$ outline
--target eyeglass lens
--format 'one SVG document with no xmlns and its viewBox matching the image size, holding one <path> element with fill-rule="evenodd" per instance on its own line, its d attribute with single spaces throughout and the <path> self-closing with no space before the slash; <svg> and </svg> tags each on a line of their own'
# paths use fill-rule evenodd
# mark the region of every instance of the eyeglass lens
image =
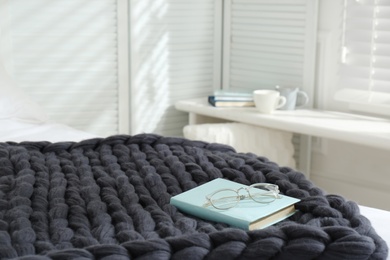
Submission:
<svg viewBox="0 0 390 260">
<path fill-rule="evenodd" d="M 253 186 L 248 189 L 249 194 L 251 198 L 257 202 L 262 203 L 269 203 L 273 202 L 276 198 L 277 195 L 276 192 L 266 188 L 262 186 Z"/>
<path fill-rule="evenodd" d="M 214 207 L 218 208 L 219 209 L 228 209 L 233 207 L 239 202 L 240 198 L 236 192 L 232 190 L 221 190 L 213 195 L 210 200 Z"/>
</svg>

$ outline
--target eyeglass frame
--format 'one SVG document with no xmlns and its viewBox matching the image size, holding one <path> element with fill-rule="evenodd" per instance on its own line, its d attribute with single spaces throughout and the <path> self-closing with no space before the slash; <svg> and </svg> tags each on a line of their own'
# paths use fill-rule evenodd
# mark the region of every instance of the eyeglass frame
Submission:
<svg viewBox="0 0 390 260">
<path fill-rule="evenodd" d="M 279 189 L 278 185 L 267 183 L 256 183 L 249 186 L 244 186 L 237 189 L 226 188 L 217 190 L 205 196 L 206 197 L 206 201 L 203 205 L 203 207 L 213 206 L 215 208 L 221 210 L 226 210 L 235 207 L 240 201 L 245 199 L 250 198 L 255 202 L 262 204 L 266 204 L 271 203 L 277 199 L 281 198 Z M 232 206 L 227 208 L 223 208 L 215 206 L 212 202 L 211 198 L 216 194 L 223 191 L 232 191 L 236 193 L 237 195 L 237 202 Z M 254 199 L 251 195 L 249 191 L 249 189 L 253 188 L 256 187 L 261 187 L 265 188 L 269 190 L 269 192 L 265 192 L 264 195 L 269 195 L 269 194 L 273 195 L 275 199 L 273 201 L 269 202 L 261 202 Z M 247 195 L 240 195 L 239 192 L 241 190 L 245 190 L 247 193 Z"/>
</svg>

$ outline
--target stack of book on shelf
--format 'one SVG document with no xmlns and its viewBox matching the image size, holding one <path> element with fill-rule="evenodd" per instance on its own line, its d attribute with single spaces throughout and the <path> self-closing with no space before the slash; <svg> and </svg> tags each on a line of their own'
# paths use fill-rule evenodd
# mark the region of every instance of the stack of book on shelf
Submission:
<svg viewBox="0 0 390 260">
<path fill-rule="evenodd" d="M 296 211 L 295 204 L 300 201 L 299 199 L 279 194 L 277 198 L 268 203 L 260 203 L 254 200 L 259 198 L 258 192 L 262 192 L 261 190 L 254 188 L 256 193 L 256 199 L 253 195 L 245 194 L 246 190 L 241 188 L 248 186 L 221 178 L 218 178 L 175 196 L 171 198 L 170 203 L 183 212 L 206 220 L 223 223 L 246 230 L 252 230 L 264 228 L 279 222 L 293 215 Z M 226 195 L 217 198 L 218 202 L 228 204 L 236 197 L 238 203 L 225 208 L 217 208 L 211 203 L 211 199 L 206 197 L 211 194 L 212 198 L 220 194 Z M 231 196 L 231 192 L 239 190 L 238 196 Z M 217 191 L 218 194 L 213 194 L 213 191 Z"/>
<path fill-rule="evenodd" d="M 214 91 L 213 95 L 208 96 L 208 100 L 210 104 L 216 107 L 252 107 L 254 106 L 253 95 L 252 91 L 245 91 L 223 90 L 217 90 L 215 91 Z"/>
</svg>

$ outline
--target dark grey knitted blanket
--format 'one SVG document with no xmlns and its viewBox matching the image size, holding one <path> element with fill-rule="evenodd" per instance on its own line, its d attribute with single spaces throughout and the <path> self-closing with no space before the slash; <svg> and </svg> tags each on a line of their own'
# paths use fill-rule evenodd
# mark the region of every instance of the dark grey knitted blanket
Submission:
<svg viewBox="0 0 390 260">
<path fill-rule="evenodd" d="M 52 143 L 46 142 L 0 143 L 0 259 L 225 259 L 385 259 L 388 253 L 387 245 L 376 233 L 367 219 L 359 213 L 357 205 L 339 196 L 325 194 L 300 173 L 251 154 L 239 154 L 228 146 L 145 134 L 133 136 L 114 136 L 104 139 L 91 139 L 76 143 L 72 142 Z M 302 199 L 296 206 L 300 211 L 290 218 L 275 225 L 261 230 L 247 231 L 229 227 L 224 224 L 209 222 L 184 214 L 169 204 L 170 197 L 219 177 L 246 184 L 265 182 L 278 184 L 282 193 Z"/>
</svg>

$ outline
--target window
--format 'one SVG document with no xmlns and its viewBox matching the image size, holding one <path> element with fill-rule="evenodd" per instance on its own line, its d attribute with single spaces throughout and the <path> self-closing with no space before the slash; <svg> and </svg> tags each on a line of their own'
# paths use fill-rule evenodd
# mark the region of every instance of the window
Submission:
<svg viewBox="0 0 390 260">
<path fill-rule="evenodd" d="M 390 0 L 344 0 L 343 25 L 340 58 L 340 68 L 338 86 L 335 96 L 336 100 L 348 103 L 351 110 L 362 111 L 390 115 Z"/>
</svg>

